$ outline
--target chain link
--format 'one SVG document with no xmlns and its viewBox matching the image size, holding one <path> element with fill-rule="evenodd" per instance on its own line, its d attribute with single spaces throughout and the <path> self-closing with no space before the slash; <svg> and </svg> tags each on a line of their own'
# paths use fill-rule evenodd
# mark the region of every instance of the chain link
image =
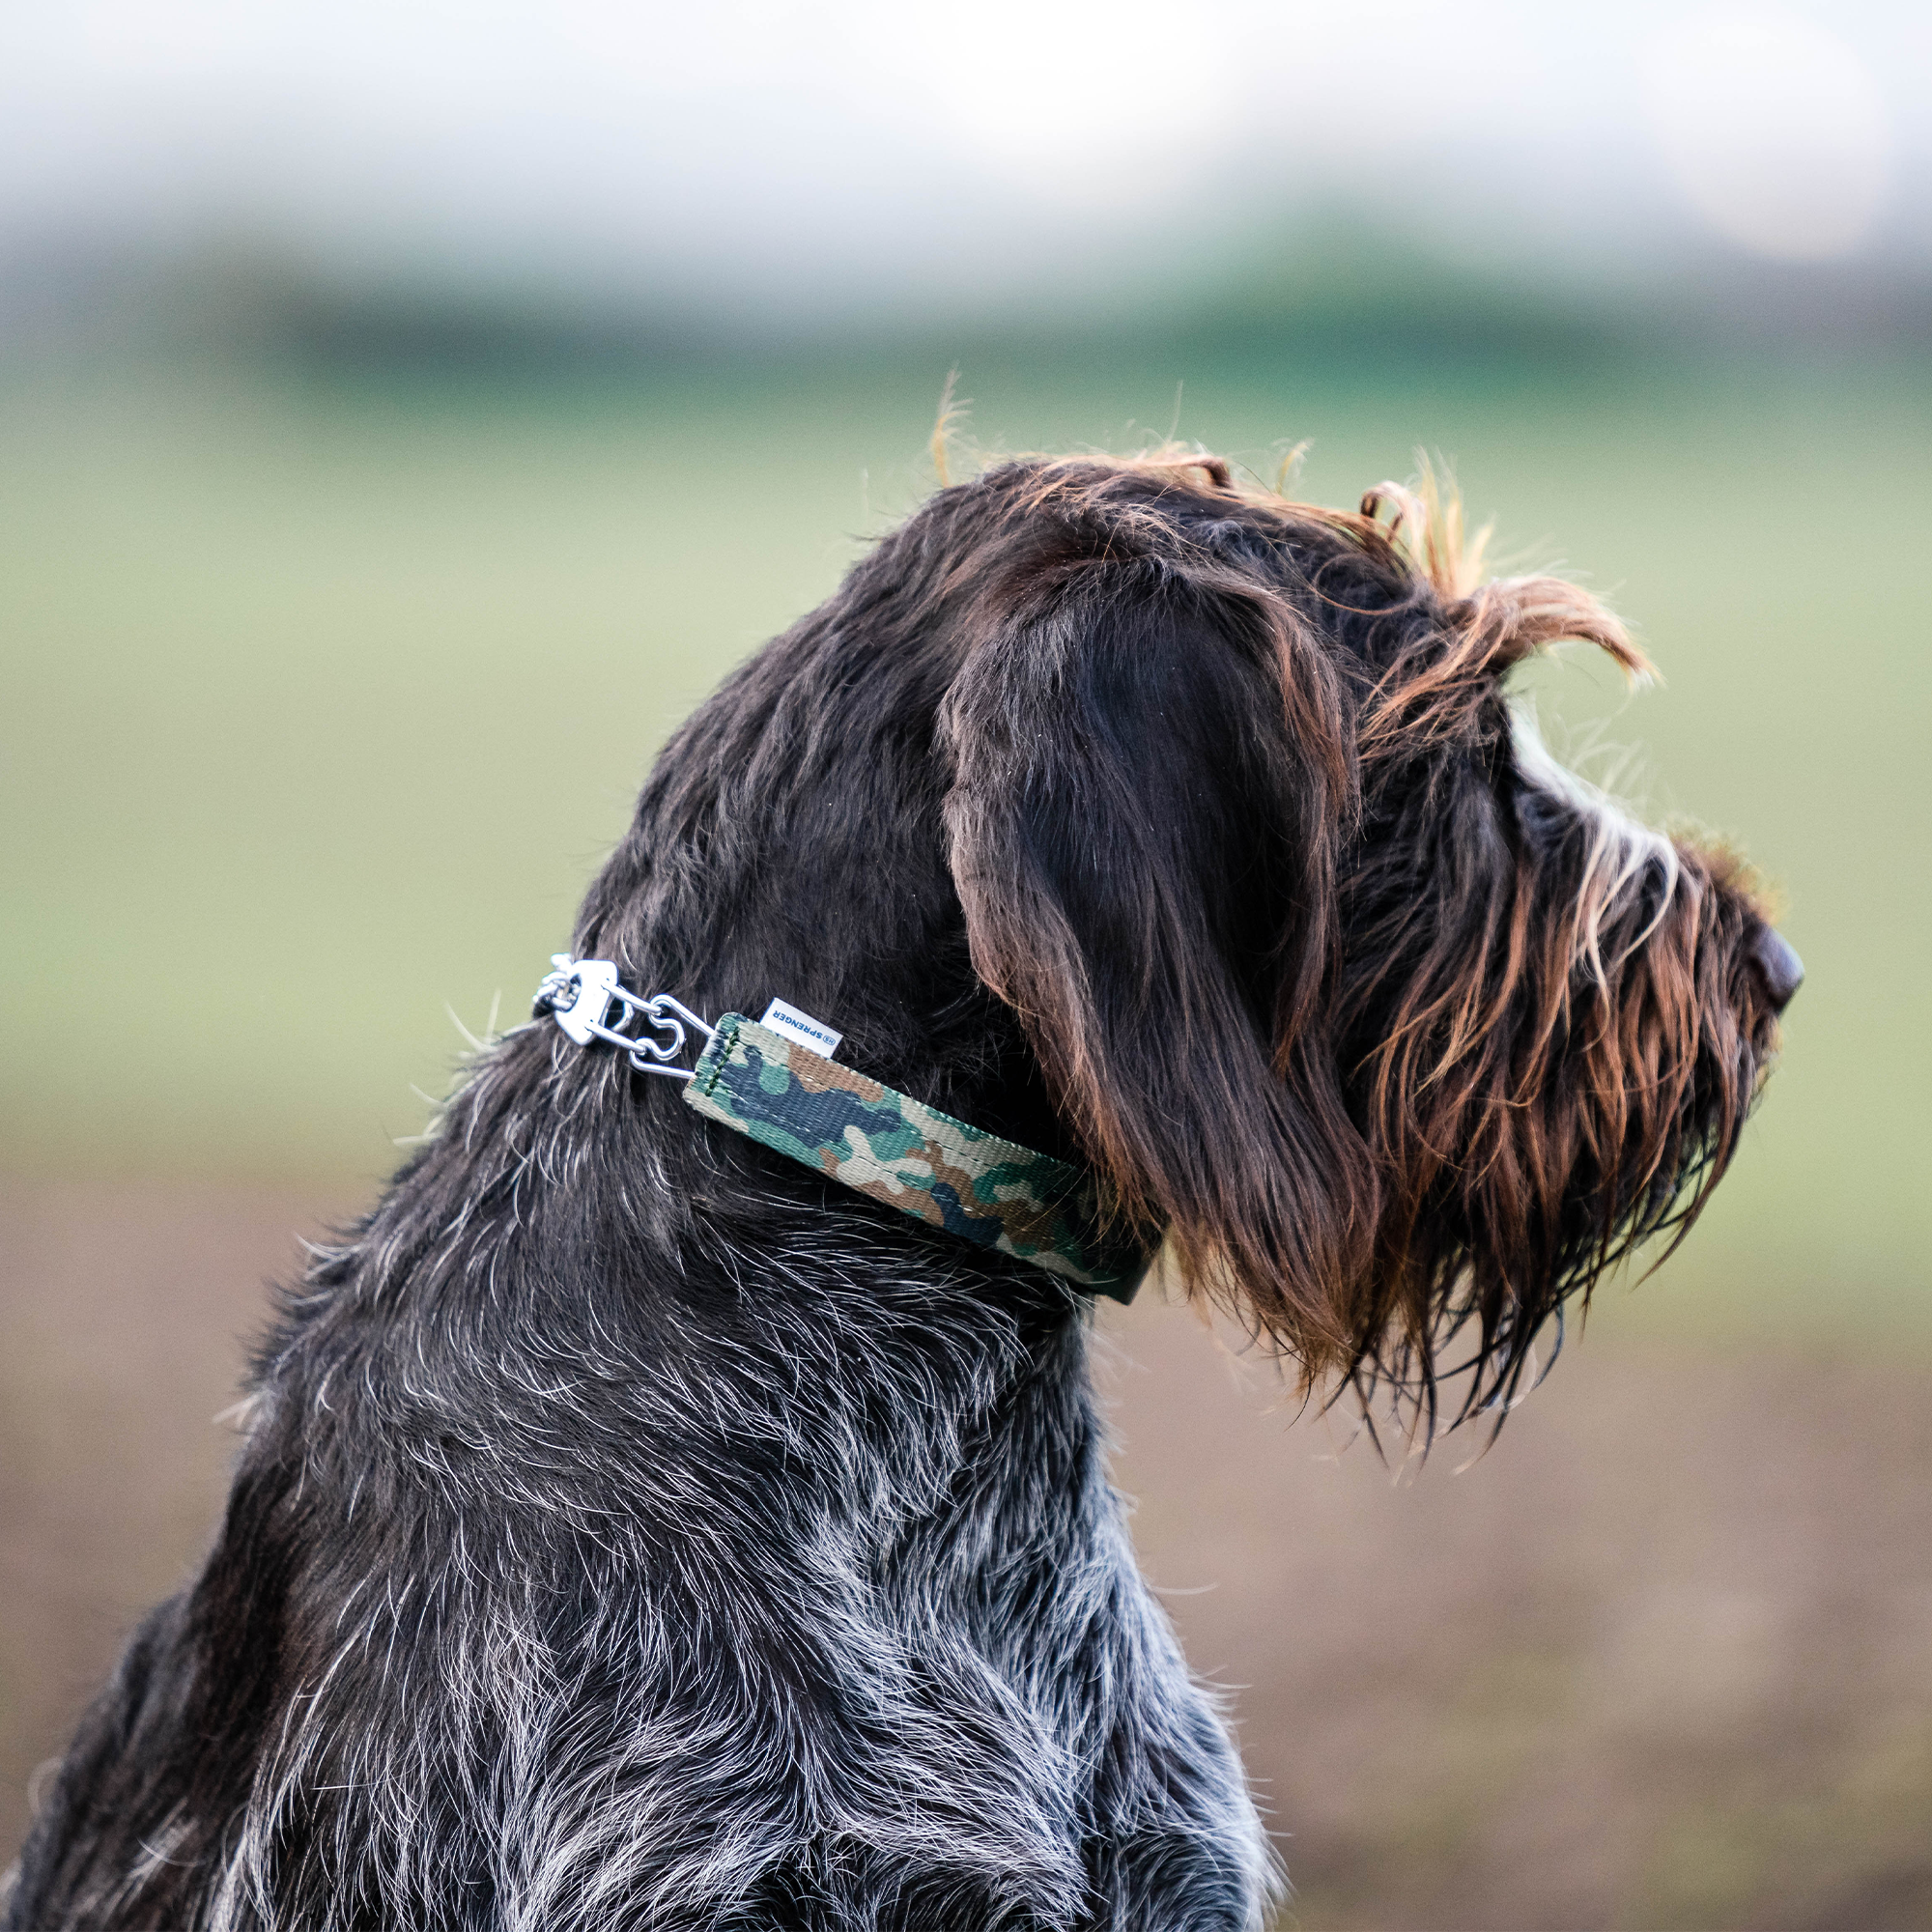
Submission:
<svg viewBox="0 0 1932 1932">
<path fill-rule="evenodd" d="M 569 954 L 556 954 L 536 992 L 532 1014 L 551 1013 L 564 1033 L 582 1045 L 598 1039 L 623 1051 L 636 1070 L 689 1081 L 693 1073 L 672 1064 L 687 1052 L 687 1028 L 694 1028 L 708 1040 L 715 1029 L 669 994 L 641 996 L 619 984 L 615 963 L 604 960 L 573 960 Z M 639 1031 L 624 1031 L 636 1019 Z M 615 1026 L 611 1024 L 613 1008 L 617 1009 Z"/>
</svg>

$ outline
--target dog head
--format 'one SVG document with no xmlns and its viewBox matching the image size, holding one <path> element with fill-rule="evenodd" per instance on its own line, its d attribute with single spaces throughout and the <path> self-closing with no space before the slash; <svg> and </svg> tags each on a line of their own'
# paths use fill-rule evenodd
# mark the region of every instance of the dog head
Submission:
<svg viewBox="0 0 1932 1932">
<path fill-rule="evenodd" d="M 1390 1379 L 1435 1412 L 1437 1365 L 1448 1334 L 1463 1329 L 1473 1368 L 1462 1412 L 1506 1401 L 1524 1376 L 1538 1330 L 1643 1239 L 1690 1224 L 1731 1157 L 1800 972 L 1742 861 L 1719 847 L 1661 837 L 1555 765 L 1505 691 L 1510 669 L 1561 639 L 1588 639 L 1638 678 L 1648 668 L 1614 618 L 1577 587 L 1546 577 L 1483 582 L 1451 504 L 1386 485 L 1347 515 L 1238 489 L 1218 461 L 1164 453 L 1138 461 L 1014 464 L 969 487 L 989 509 L 970 556 L 953 559 L 948 595 L 970 640 L 942 705 L 951 863 L 979 978 L 1018 1013 L 1056 1101 L 1125 1218 L 1165 1234 L 1190 1289 L 1223 1303 L 1317 1378 Z"/>
</svg>

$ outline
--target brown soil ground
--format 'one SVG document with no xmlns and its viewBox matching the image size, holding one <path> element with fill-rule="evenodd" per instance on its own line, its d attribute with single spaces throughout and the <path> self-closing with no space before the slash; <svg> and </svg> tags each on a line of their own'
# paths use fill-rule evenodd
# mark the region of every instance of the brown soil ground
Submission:
<svg viewBox="0 0 1932 1932">
<path fill-rule="evenodd" d="M 1200 1671 L 1228 1688 L 1246 1755 L 1299 1889 L 1290 1921 L 1306 1928 L 1908 1928 L 1932 1924 L 1932 1368 L 1702 1355 L 1592 1338 L 1471 1467 L 1460 1437 L 1395 1476 L 1341 1426 L 1289 1418 L 1267 1375 L 1235 1360 L 1185 1313 L 1151 1305 L 1105 1321 L 1125 1489 L 1138 1496 L 1137 1538 Z M 151 1187 L 63 1190 L 0 1184 L 0 1861 L 23 1832 L 33 1767 L 54 1752 L 138 1608 L 175 1585 L 211 1533 L 233 1438 L 211 1420 L 231 1399 L 242 1339 L 262 1318 L 261 1281 L 296 1265 L 294 1237 L 342 1202 Z"/>
</svg>

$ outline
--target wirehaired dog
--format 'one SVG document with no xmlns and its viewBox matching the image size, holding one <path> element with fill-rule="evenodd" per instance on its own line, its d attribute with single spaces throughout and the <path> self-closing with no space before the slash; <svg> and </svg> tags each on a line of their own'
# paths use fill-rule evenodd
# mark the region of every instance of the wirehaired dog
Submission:
<svg viewBox="0 0 1932 1932">
<path fill-rule="evenodd" d="M 1509 668 L 1559 639 L 1590 639 L 1634 676 L 1645 663 L 1608 613 L 1564 582 L 1480 580 L 1451 505 L 1388 486 L 1343 515 L 1237 486 L 1221 461 L 1168 449 L 1138 460 L 1017 461 L 937 495 L 855 568 L 836 596 L 739 669 L 665 750 L 532 1022 L 492 1044 L 372 1214 L 291 1293 L 254 1368 L 251 1418 L 223 1528 L 200 1579 L 146 1621 L 54 1780 L 18 1869 L 8 1927 L 375 1932 L 375 1928 L 1241 1928 L 1264 1921 L 1278 1877 L 1228 1736 L 1135 1570 L 1086 1372 L 1092 1290 L 1118 1292 L 1158 1243 L 1186 1289 L 1229 1310 L 1312 1388 L 1395 1391 L 1417 1429 L 1508 1404 L 1545 1323 L 1637 1242 L 1692 1216 L 1730 1158 L 1801 970 L 1738 858 L 1652 833 L 1551 764 L 1504 695 Z M 663 1079 L 691 1013 L 718 1020 L 691 1084 Z"/>
</svg>

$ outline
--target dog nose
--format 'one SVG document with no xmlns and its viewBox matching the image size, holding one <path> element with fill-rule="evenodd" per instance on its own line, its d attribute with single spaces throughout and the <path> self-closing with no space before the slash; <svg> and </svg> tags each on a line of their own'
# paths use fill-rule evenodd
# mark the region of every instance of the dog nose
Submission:
<svg viewBox="0 0 1932 1932">
<path fill-rule="evenodd" d="M 1802 983 L 1804 976 L 1803 961 L 1792 946 L 1770 924 L 1761 924 L 1748 946 L 1749 955 L 1775 1010 L 1782 1012 Z"/>
</svg>

